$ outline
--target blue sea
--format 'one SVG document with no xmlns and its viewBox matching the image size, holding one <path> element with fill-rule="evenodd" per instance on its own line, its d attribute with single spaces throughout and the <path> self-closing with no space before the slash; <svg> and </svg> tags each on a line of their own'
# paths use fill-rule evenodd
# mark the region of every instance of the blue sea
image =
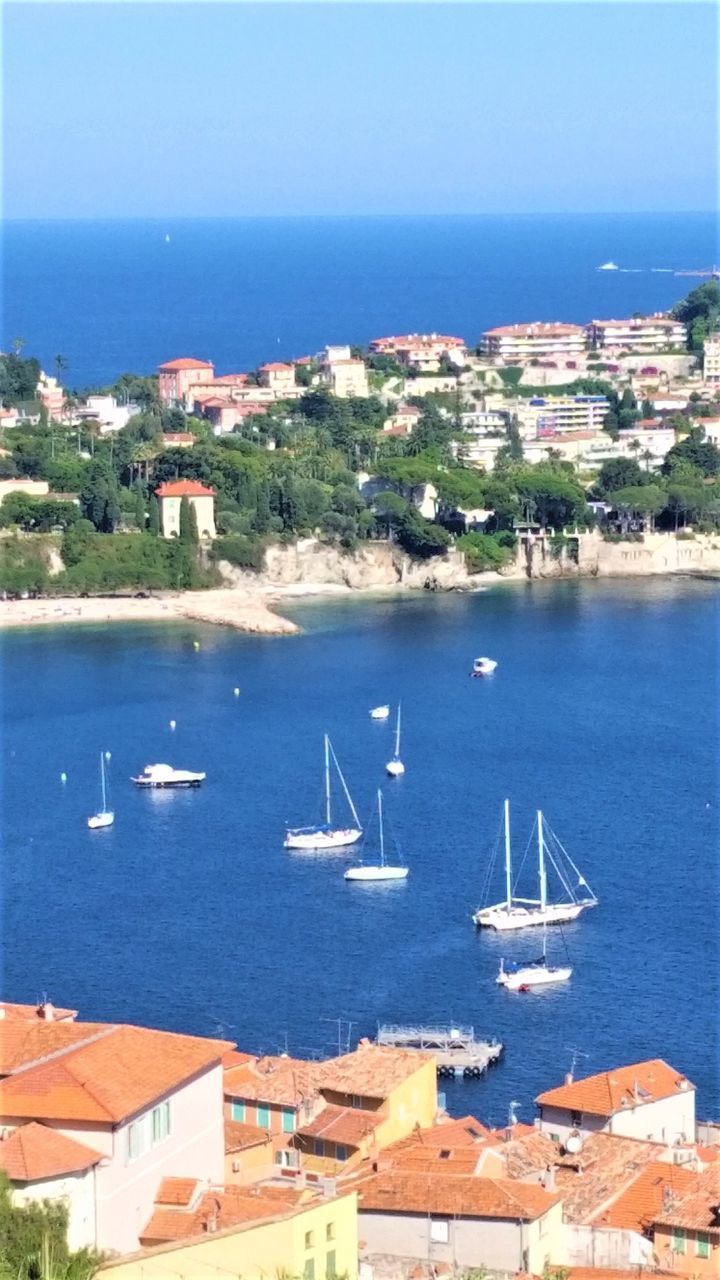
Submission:
<svg viewBox="0 0 720 1280">
<path fill-rule="evenodd" d="M 507 585 L 475 594 L 303 604 L 291 610 L 305 629 L 297 638 L 263 638 L 187 624 L 41 629 L 2 635 L 3 994 L 30 1001 L 45 993 L 89 1019 L 127 1020 L 234 1039 L 245 1049 L 322 1055 L 375 1030 L 381 1021 L 453 1021 L 505 1042 L 505 1060 L 483 1080 L 447 1086 L 450 1108 L 502 1124 L 511 1100 L 520 1100 L 520 1118 L 531 1121 L 536 1092 L 561 1080 L 573 1059 L 582 1073 L 649 1056 L 664 1056 L 698 1084 L 700 1115 L 720 1118 L 718 1071 L 718 775 L 717 583 L 678 580 L 630 582 L 588 581 Z M 550 952 L 575 966 L 570 984 L 541 994 L 511 995 L 494 984 L 500 959 L 535 955 L 540 938 L 478 935 L 472 923 L 506 796 L 511 799 L 515 854 L 521 860 L 538 806 L 597 892 L 601 904 L 574 925 L 548 934 Z M 322 735 L 328 730 L 363 820 L 383 785 L 388 834 L 411 869 L 407 882 L 372 886 L 342 880 L 353 853 L 293 854 L 282 848 L 284 825 L 316 821 L 322 794 Z M 142 793 L 131 786 L 130 776 L 154 760 L 208 771 L 199 792 Z M 392 751 L 392 723 L 371 722 L 369 708 L 402 698 L 404 778 L 387 781 L 383 768 Z M 115 828 L 90 833 L 85 820 L 98 804 L 100 750 L 109 751 Z M 498 659 L 496 675 L 481 682 L 467 677 L 478 652 Z"/>
<path fill-rule="evenodd" d="M 672 271 L 709 268 L 719 258 L 717 217 L 711 213 L 666 214 L 364 217 L 32 222 L 6 222 L 2 238 L 3 306 L 0 345 L 5 350 L 17 335 L 51 372 L 57 353 L 67 359 L 67 383 L 76 388 L 106 384 L 125 371 L 151 373 L 164 360 L 187 354 L 212 360 L 220 372 L 247 370 L 269 359 L 287 359 L 316 352 L 328 343 L 366 343 L 374 336 L 404 331 L 448 331 L 475 343 L 483 329 L 508 322 L 559 319 L 577 322 L 667 308 L 701 281 L 675 276 Z M 621 270 L 602 272 L 596 268 L 611 259 Z"/>
</svg>

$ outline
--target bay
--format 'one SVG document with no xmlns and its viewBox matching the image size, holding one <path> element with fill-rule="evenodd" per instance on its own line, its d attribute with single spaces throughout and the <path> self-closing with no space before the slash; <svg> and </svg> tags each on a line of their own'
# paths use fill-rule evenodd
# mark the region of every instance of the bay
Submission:
<svg viewBox="0 0 720 1280">
<path fill-rule="evenodd" d="M 126 1020 L 204 1034 L 223 1033 L 249 1050 L 331 1053 L 340 1039 L 375 1033 L 378 1021 L 451 1021 L 503 1039 L 507 1054 L 484 1081 L 447 1087 L 450 1108 L 502 1124 L 511 1100 L 519 1100 L 521 1119 L 532 1120 L 535 1093 L 561 1080 L 577 1050 L 577 1071 L 594 1071 L 645 1057 L 664 1056 L 698 1084 L 700 1115 L 717 1115 L 718 900 L 717 675 L 717 584 L 677 579 L 633 582 L 569 582 L 508 586 L 469 596 L 427 595 L 293 605 L 305 633 L 289 639 L 251 637 L 193 625 L 50 628 L 2 635 L 3 989 L 6 999 L 33 1000 L 45 993 L 89 1019 Z M 600 897 L 600 905 L 562 933 L 575 970 L 569 986 L 542 994 L 511 995 L 494 984 L 500 957 L 534 954 L 538 936 L 504 939 L 477 934 L 472 923 L 505 796 L 511 799 L 516 853 L 521 854 L 540 806 Z M 282 848 L 284 824 L 312 822 L 320 813 L 323 731 L 329 731 L 362 817 L 367 819 L 378 784 L 384 788 L 387 823 L 411 869 L 408 882 L 379 886 L 348 884 L 341 877 L 353 854 L 293 855 Z M 208 772 L 199 792 L 146 794 L 133 789 L 129 776 L 156 759 Z M 371 706 L 403 698 L 405 778 L 389 781 L 382 766 L 392 753 L 392 725 L 370 722 Z M 84 822 L 95 807 L 99 751 L 108 749 L 115 828 L 90 833 Z M 481 652 L 500 662 L 491 680 L 469 680 L 470 661 Z"/>
<path fill-rule="evenodd" d="M 249 369 L 263 362 L 315 353 L 328 343 L 366 343 L 373 337 L 391 333 L 439 331 L 460 335 L 474 345 L 483 330 L 494 325 L 537 320 L 582 322 L 666 309 L 702 281 L 674 276 L 673 270 L 705 269 L 719 258 L 716 216 L 711 213 L 664 214 L 257 218 L 228 219 L 76 221 L 7 221 L 2 229 L 2 347 L 20 335 L 50 373 L 58 352 L 67 360 L 66 383 L 77 388 L 109 383 L 124 371 L 151 374 L 162 360 L 190 355 L 214 361 L 219 372 Z M 612 258 L 620 271 L 597 271 L 599 265 Z"/>
</svg>

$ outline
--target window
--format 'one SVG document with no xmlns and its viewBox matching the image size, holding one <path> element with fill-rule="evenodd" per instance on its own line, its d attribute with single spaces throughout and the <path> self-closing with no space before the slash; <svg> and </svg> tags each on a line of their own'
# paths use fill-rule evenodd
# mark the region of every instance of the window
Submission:
<svg viewBox="0 0 720 1280">
<path fill-rule="evenodd" d="M 129 1125 L 127 1132 L 127 1159 L 128 1163 L 138 1159 L 149 1150 L 151 1143 L 151 1133 L 149 1123 L 149 1113 Z"/>
<path fill-rule="evenodd" d="M 326 1226 L 326 1241 L 330 1242 L 335 1240 L 335 1226 L 334 1222 L 329 1222 Z"/>
<path fill-rule="evenodd" d="M 340 1144 L 336 1144 L 335 1155 L 336 1160 L 340 1162 L 344 1162 L 348 1159 L 349 1153 L 347 1146 Z"/>
<path fill-rule="evenodd" d="M 286 1133 L 293 1133 L 295 1128 L 295 1112 L 291 1109 L 284 1108 L 282 1112 L 282 1131 Z"/>
<path fill-rule="evenodd" d="M 257 1127 L 270 1129 L 270 1112 L 267 1106 L 257 1105 Z"/>
<path fill-rule="evenodd" d="M 309 1258 L 305 1261 L 303 1273 L 304 1280 L 315 1280 L 315 1266 L 314 1259 Z"/>
<path fill-rule="evenodd" d="M 246 1107 L 244 1102 L 233 1100 L 231 1104 L 231 1117 L 233 1121 L 244 1123 L 246 1118 Z"/>
<path fill-rule="evenodd" d="M 325 1156 L 325 1145 L 324 1141 L 320 1139 L 316 1139 L 314 1142 L 314 1153 L 316 1156 L 323 1157 Z"/>
<path fill-rule="evenodd" d="M 449 1221 L 444 1219 L 431 1219 L 430 1224 L 430 1240 L 437 1243 L 448 1243 L 449 1239 Z"/>
<path fill-rule="evenodd" d="M 326 1280 L 333 1280 L 336 1276 L 336 1254 L 335 1250 L 327 1252 L 326 1259 L 326 1269 L 325 1267 Z"/>
<path fill-rule="evenodd" d="M 351 1107 L 358 1109 L 362 1109 L 363 1104 L 363 1100 L 361 1096 L 355 1095 L 351 1095 Z"/>
<path fill-rule="evenodd" d="M 705 1233 L 699 1232 L 696 1234 L 695 1251 L 697 1257 L 708 1259 L 710 1255 L 710 1247 L 709 1236 Z"/>
<path fill-rule="evenodd" d="M 151 1114 L 152 1136 L 152 1144 L 154 1145 L 166 1139 L 170 1133 L 170 1102 L 166 1101 L 153 1109 Z"/>
<path fill-rule="evenodd" d="M 673 1228 L 672 1247 L 674 1253 L 682 1255 L 686 1253 L 686 1235 L 684 1230 L 680 1228 Z"/>
<path fill-rule="evenodd" d="M 310 1249 L 314 1247 L 314 1231 L 307 1231 L 305 1234 L 305 1248 L 306 1250 Z"/>
<path fill-rule="evenodd" d="M 578 1111 L 571 1111 L 571 1124 L 575 1127 L 580 1127 L 582 1124 L 582 1112 Z"/>
</svg>

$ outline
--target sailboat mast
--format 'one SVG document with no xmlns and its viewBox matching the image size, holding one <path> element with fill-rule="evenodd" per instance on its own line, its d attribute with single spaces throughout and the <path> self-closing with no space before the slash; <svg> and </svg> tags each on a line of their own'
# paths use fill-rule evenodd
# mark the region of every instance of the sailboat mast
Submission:
<svg viewBox="0 0 720 1280">
<path fill-rule="evenodd" d="M 395 743 L 395 755 L 396 759 L 399 758 L 400 746 L 401 713 L 401 704 L 398 703 Z"/>
<path fill-rule="evenodd" d="M 326 824 L 329 828 L 331 824 L 331 805 L 330 782 L 330 766 L 329 739 L 327 733 L 324 736 L 325 760 L 325 810 Z"/>
<path fill-rule="evenodd" d="M 504 801 L 505 855 L 506 891 L 506 904 L 509 912 L 512 907 L 512 880 L 511 857 L 510 824 L 509 798 Z"/>
<path fill-rule="evenodd" d="M 101 780 L 102 802 L 102 812 L 106 812 L 106 789 L 105 778 L 104 757 L 104 753 L 100 752 L 101 770 Z"/>
<path fill-rule="evenodd" d="M 380 865 L 384 867 L 384 843 L 383 820 L 382 797 L 382 792 L 378 789 L 378 810 L 379 820 L 380 842 Z"/>
<path fill-rule="evenodd" d="M 544 852 L 543 817 L 542 812 L 537 810 L 538 834 L 539 882 L 540 896 L 540 904 L 541 910 L 545 910 L 547 902 L 547 881 Z"/>
</svg>

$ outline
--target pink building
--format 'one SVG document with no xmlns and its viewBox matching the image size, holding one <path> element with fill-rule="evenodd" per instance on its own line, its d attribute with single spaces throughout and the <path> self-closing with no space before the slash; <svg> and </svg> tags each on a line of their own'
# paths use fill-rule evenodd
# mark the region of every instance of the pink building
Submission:
<svg viewBox="0 0 720 1280">
<path fill-rule="evenodd" d="M 189 358 L 179 358 L 164 363 L 158 367 L 158 389 L 161 402 L 166 405 L 186 403 L 191 386 L 211 382 L 214 378 L 214 365 L 210 362 Z"/>
</svg>

